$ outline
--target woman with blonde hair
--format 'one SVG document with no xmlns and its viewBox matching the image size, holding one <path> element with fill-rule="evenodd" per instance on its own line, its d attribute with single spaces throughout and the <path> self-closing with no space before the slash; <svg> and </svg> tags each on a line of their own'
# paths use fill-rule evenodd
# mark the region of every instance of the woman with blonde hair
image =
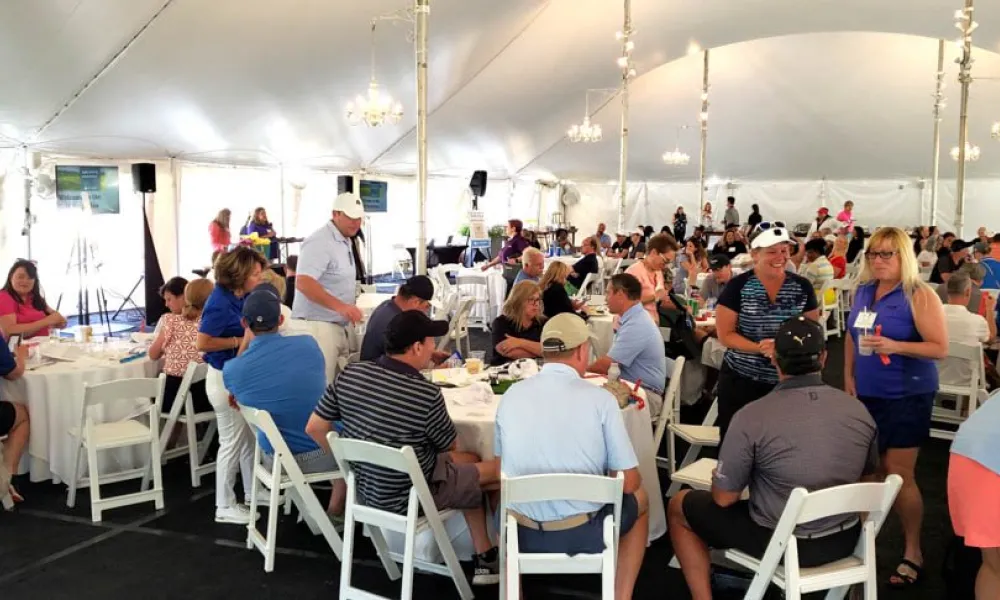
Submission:
<svg viewBox="0 0 1000 600">
<path fill-rule="evenodd" d="M 252 518 L 246 506 L 237 504 L 234 490 L 237 466 L 240 470 L 246 498 L 250 498 L 252 467 L 254 444 L 252 434 L 224 385 L 222 371 L 225 363 L 242 351 L 248 342 L 241 322 L 243 305 L 246 296 L 259 284 L 267 262 L 263 256 L 248 247 L 238 246 L 231 251 L 220 255 L 215 262 L 214 269 L 216 284 L 204 307 L 197 335 L 197 349 L 204 353 L 204 360 L 209 365 L 206 381 L 207 396 L 216 414 L 219 437 L 219 445 L 216 464 L 216 522 L 247 525 Z"/>
<path fill-rule="evenodd" d="M 584 303 L 571 299 L 565 287 L 568 276 L 572 271 L 569 265 L 560 261 L 553 261 L 546 270 L 538 284 L 542 293 L 543 315 L 548 319 L 562 313 L 575 313 L 581 310 Z"/>
<path fill-rule="evenodd" d="M 227 251 L 231 243 L 230 223 L 231 215 L 231 210 L 227 208 L 219 211 L 216 217 L 210 222 L 209 229 L 211 244 L 214 251 L 224 252 Z"/>
<path fill-rule="evenodd" d="M 523 281 L 514 286 L 503 307 L 502 314 L 495 319 L 492 326 L 492 342 L 493 354 L 491 360 L 491 365 L 498 365 L 521 358 L 538 358 L 542 356 L 540 340 L 543 322 L 541 289 L 538 284 L 528 281 Z"/>
<path fill-rule="evenodd" d="M 848 241 L 846 235 L 840 233 L 834 240 L 832 246 L 832 250 L 828 258 L 829 262 L 834 268 L 834 278 L 840 279 L 846 276 L 847 270 L 847 259 Z"/>
<path fill-rule="evenodd" d="M 846 337 L 844 378 L 846 391 L 863 402 L 877 424 L 880 459 L 879 475 L 898 474 L 904 481 L 894 505 L 904 528 L 905 554 L 888 584 L 895 588 L 907 588 L 918 582 L 922 574 L 923 559 L 920 538 L 923 505 L 914 470 L 919 448 L 929 436 L 933 403 L 938 387 L 937 361 L 948 356 L 948 337 L 942 303 L 933 289 L 922 281 L 910 238 L 898 227 L 882 227 L 871 236 L 848 324 L 850 334 Z"/>
</svg>

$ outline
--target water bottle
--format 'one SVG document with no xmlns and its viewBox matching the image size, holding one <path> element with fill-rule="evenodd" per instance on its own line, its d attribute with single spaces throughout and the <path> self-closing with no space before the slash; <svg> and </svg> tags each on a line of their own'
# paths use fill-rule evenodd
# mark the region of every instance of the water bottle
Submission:
<svg viewBox="0 0 1000 600">
<path fill-rule="evenodd" d="M 618 363 L 612 363 L 609 367 L 607 377 L 609 383 L 617 382 L 620 377 L 620 369 Z"/>
</svg>

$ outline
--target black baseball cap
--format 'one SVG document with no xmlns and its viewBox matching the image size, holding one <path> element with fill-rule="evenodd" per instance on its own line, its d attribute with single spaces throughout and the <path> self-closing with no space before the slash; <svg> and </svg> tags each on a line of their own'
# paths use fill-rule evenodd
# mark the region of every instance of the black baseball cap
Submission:
<svg viewBox="0 0 1000 600">
<path fill-rule="evenodd" d="M 244 302 L 242 310 L 242 315 L 252 331 L 265 331 L 277 328 L 280 324 L 281 308 L 281 301 L 277 289 L 269 283 L 261 283 L 253 289 Z"/>
<path fill-rule="evenodd" d="M 731 262 L 727 255 L 723 254 L 712 254 L 708 260 L 709 266 L 712 271 L 716 271 L 721 269 L 731 264 Z"/>
<path fill-rule="evenodd" d="M 434 294 L 434 287 L 430 278 L 423 275 L 417 275 L 406 280 L 399 290 L 410 296 L 414 296 L 425 301 L 432 301 Z"/>
<path fill-rule="evenodd" d="M 785 320 L 779 327 L 775 340 L 775 352 L 780 357 L 800 357 L 819 356 L 825 349 L 825 336 L 822 326 L 815 321 L 804 316 L 800 315 Z"/>
<path fill-rule="evenodd" d="M 411 310 L 402 312 L 394 317 L 389 323 L 385 335 L 386 353 L 401 353 L 414 343 L 421 342 L 428 337 L 440 337 L 446 335 L 449 329 L 449 322 L 441 320 L 432 320 L 422 311 Z"/>
<path fill-rule="evenodd" d="M 955 239 L 951 244 L 950 249 L 951 252 L 959 252 L 967 249 L 973 246 L 974 243 L 959 239 Z"/>
</svg>

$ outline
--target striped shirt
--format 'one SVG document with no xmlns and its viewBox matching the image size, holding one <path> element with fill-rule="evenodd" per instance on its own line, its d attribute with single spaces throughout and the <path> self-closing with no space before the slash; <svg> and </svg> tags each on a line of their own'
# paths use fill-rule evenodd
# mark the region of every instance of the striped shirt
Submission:
<svg viewBox="0 0 1000 600">
<path fill-rule="evenodd" d="M 448 450 L 457 437 L 456 429 L 447 411 L 443 395 L 439 388 L 425 379 L 416 369 L 384 355 L 376 361 L 349 364 L 336 380 L 328 386 L 314 413 L 328 421 L 342 421 L 342 437 L 368 441 L 396 448 L 412 446 L 426 479 L 430 481 L 438 455 Z M 364 463 L 354 463 L 359 495 L 365 505 L 399 514 L 406 513 L 411 484 L 407 474 Z"/>
<path fill-rule="evenodd" d="M 807 279 L 792 273 L 786 273 L 784 281 L 776 297 L 776 302 L 772 304 L 763 283 L 757 278 L 755 271 L 751 270 L 734 277 L 724 288 L 717 303 L 737 313 L 736 332 L 754 343 L 766 339 L 775 339 L 780 324 L 789 318 L 817 308 L 817 299 L 811 284 Z M 778 380 L 777 372 L 770 359 L 760 354 L 727 349 L 724 360 L 729 367 L 740 376 L 769 384 L 776 384 Z"/>
</svg>

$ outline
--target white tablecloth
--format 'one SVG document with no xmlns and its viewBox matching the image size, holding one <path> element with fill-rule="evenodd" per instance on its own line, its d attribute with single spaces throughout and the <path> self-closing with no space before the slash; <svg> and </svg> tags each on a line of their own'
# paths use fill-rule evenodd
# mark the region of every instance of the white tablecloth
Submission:
<svg viewBox="0 0 1000 600">
<path fill-rule="evenodd" d="M 614 320 L 614 316 L 610 314 L 604 315 L 595 315 L 589 317 L 588 322 L 588 326 L 591 332 L 596 338 L 592 341 L 592 349 L 594 356 L 598 358 L 607 354 L 610 350 L 613 342 L 614 334 L 613 326 Z"/>
<path fill-rule="evenodd" d="M 394 294 L 372 293 L 364 293 L 357 297 L 356 305 L 363 314 L 366 319 L 372 311 L 384 302 L 394 297 Z"/>
<path fill-rule="evenodd" d="M 639 410 L 633 405 L 622 411 L 623 419 L 637 457 L 644 488 L 649 498 L 649 514 L 650 518 L 649 541 L 657 539 L 666 533 L 666 519 L 662 493 L 660 487 L 653 445 L 652 426 L 649 411 L 645 408 Z M 464 392 L 460 389 L 443 389 L 450 416 L 458 432 L 458 450 L 474 452 L 484 459 L 493 458 L 494 437 L 495 429 L 494 424 L 500 396 L 494 396 L 490 404 L 462 404 L 458 399 Z M 600 377 L 587 380 L 597 385 L 603 384 L 605 379 Z"/>
<path fill-rule="evenodd" d="M 74 472 L 73 458 L 76 439 L 70 436 L 69 429 L 79 426 L 82 412 L 84 383 L 94 384 L 129 378 L 156 377 L 160 370 L 160 363 L 145 358 L 122 364 L 116 361 L 84 356 L 73 362 L 62 362 L 26 372 L 21 379 L 3 382 L 3 398 L 28 406 L 31 428 L 28 450 L 22 464 L 22 471 L 27 470 L 33 483 L 51 479 L 58 483 L 70 480 Z M 107 473 L 141 467 L 148 459 L 148 452 L 136 447 L 99 452 L 100 468 Z M 128 400 L 106 405 L 95 409 L 95 418 L 105 421 L 113 421 L 137 413 L 138 401 Z"/>
<path fill-rule="evenodd" d="M 501 313 L 506 295 L 506 281 L 503 276 L 503 269 L 495 268 L 484 272 L 479 268 L 461 268 L 456 275 L 456 286 L 459 278 L 476 280 L 477 284 L 467 285 L 458 285 L 458 292 L 462 298 L 474 297 L 477 301 L 470 315 L 474 322 L 484 322 L 489 325 Z M 486 285 L 478 285 L 479 281 Z"/>
</svg>

